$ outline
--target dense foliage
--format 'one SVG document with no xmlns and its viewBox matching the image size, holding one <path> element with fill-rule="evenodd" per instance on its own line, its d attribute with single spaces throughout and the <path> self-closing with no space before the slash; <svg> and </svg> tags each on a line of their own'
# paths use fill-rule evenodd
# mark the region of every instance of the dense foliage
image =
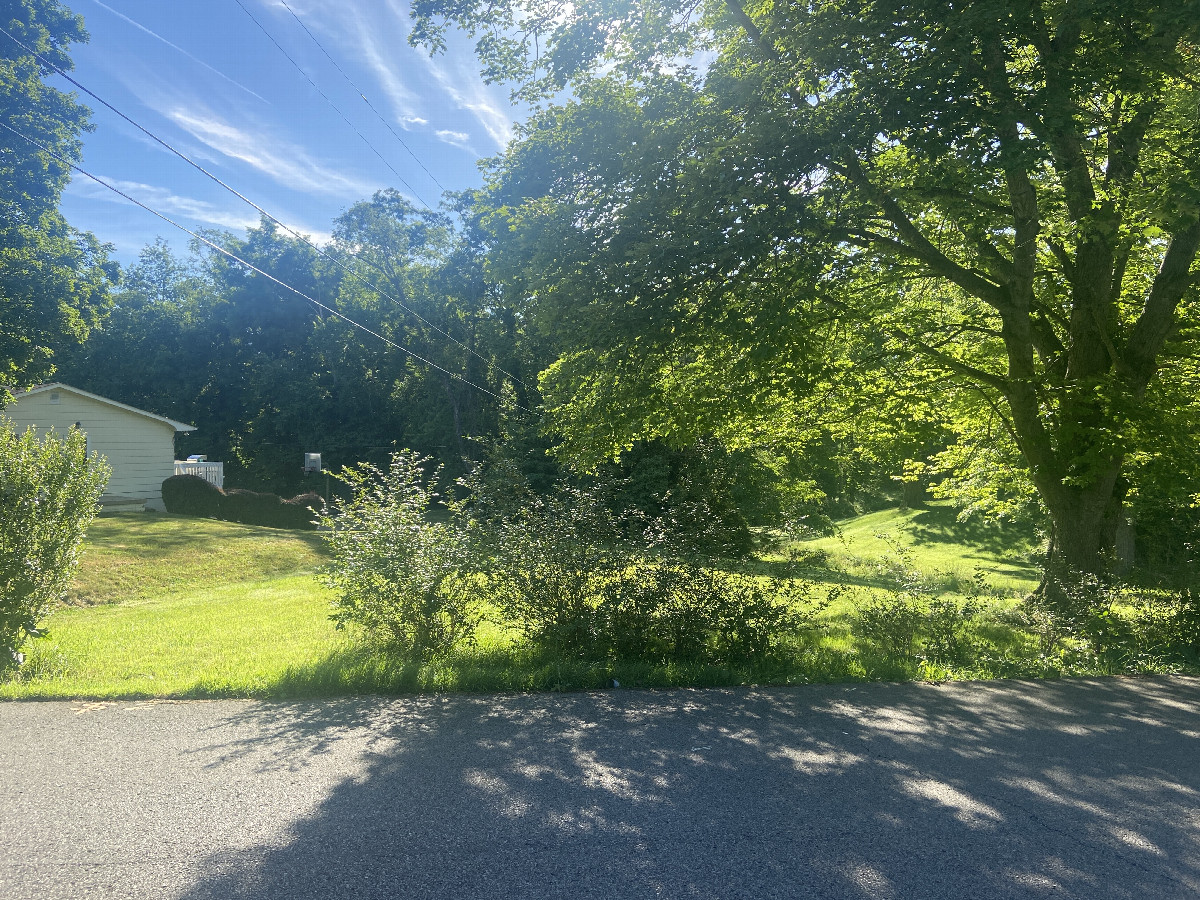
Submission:
<svg viewBox="0 0 1200 900">
<path fill-rule="evenodd" d="M 498 624 L 518 630 L 536 651 L 556 660 L 637 660 L 650 663 L 699 662 L 711 665 L 748 665 L 764 661 L 800 625 L 801 590 L 770 580 L 716 569 L 708 547 L 703 556 L 692 550 L 693 533 L 634 508 L 614 509 L 604 480 L 581 484 L 560 481 L 550 492 L 535 492 L 514 468 L 500 466 L 464 481 L 465 495 L 451 503 L 452 515 L 434 517 L 437 497 L 426 482 L 438 473 L 423 471 L 428 460 L 408 451 L 394 455 L 387 472 L 364 464 L 338 476 L 353 489 L 353 496 L 322 519 L 333 560 L 323 576 L 336 593 L 333 617 L 341 627 L 353 623 L 376 635 L 403 658 L 415 660 L 446 654 L 471 633 L 472 616 L 490 609 Z"/>
<path fill-rule="evenodd" d="M 0 35 L 0 120 L 7 124 L 0 131 L 0 405 L 8 393 L 36 384 L 53 371 L 56 348 L 84 340 L 103 312 L 109 281 L 116 273 L 94 236 L 72 230 L 58 211 L 59 198 L 70 177 L 70 169 L 44 151 L 48 150 L 69 162 L 80 157 L 80 133 L 88 129 L 88 110 L 67 94 L 45 83 L 52 70 L 6 37 Z M 69 46 L 87 39 L 82 20 L 54 0 L 3 0 L 0 4 L 0 25 L 59 69 L 70 70 Z"/>
<path fill-rule="evenodd" d="M 285 499 L 276 494 L 238 489 L 224 490 L 195 475 L 184 474 L 169 477 L 162 483 L 162 498 L 167 511 L 175 514 L 219 519 L 243 524 L 292 529 L 316 529 L 317 518 L 325 503 L 319 494 L 312 492 Z"/>
<path fill-rule="evenodd" d="M 198 425 L 176 449 L 225 461 L 228 485 L 287 496 L 327 486 L 302 473 L 301 453 L 320 452 L 328 470 L 365 462 L 383 468 L 402 445 L 445 465 L 445 485 L 483 459 L 508 459 L 544 500 L 562 474 L 599 473 L 614 487 L 602 503 L 688 533 L 692 553 L 749 554 L 755 525 L 813 532 L 868 504 L 948 497 L 966 514 L 1016 519 L 1049 537 L 1050 586 L 1127 557 L 1136 520 L 1139 558 L 1161 571 L 1187 572 L 1200 531 L 1193 498 L 1200 495 L 1197 251 L 1200 235 L 1196 3 L 1148 3 L 841 3 L 807 6 L 710 0 L 685 8 L 660 0 L 560 4 L 417 0 L 414 37 L 435 49 L 454 25 L 473 31 L 488 77 L 510 81 L 536 110 L 505 153 L 488 164 L 486 189 L 448 198 L 442 212 L 420 211 L 392 189 L 351 206 L 334 224 L 332 244 L 319 249 L 267 219 L 240 235 L 212 231 L 207 238 L 313 298 L 312 304 L 199 242 L 186 260 L 158 241 L 124 273 L 106 317 L 103 254 L 55 217 L 67 169 L 9 135 L 9 230 L 1 238 L 10 301 L 0 312 L 0 387 L 30 383 L 57 365 L 63 381 Z M 4 63 L 6 99 L 18 120 L 71 160 L 87 111 L 44 84 L 45 68 L 16 52 Z M 6 22 L 63 67 L 82 24 L 50 0 L 11 1 Z M 76 249 L 43 266 L 54 234 Z"/>
<path fill-rule="evenodd" d="M 39 436 L 33 428 L 19 434 L 9 421 L 0 418 L 0 535 L 0 674 L 24 661 L 20 651 L 27 638 L 41 634 L 39 625 L 52 606 L 61 600 L 77 561 L 77 553 L 86 528 L 98 511 L 98 501 L 109 474 L 106 463 L 95 455 L 87 456 L 85 435 L 74 428 L 64 437 L 52 432 Z"/>
<path fill-rule="evenodd" d="M 552 418 L 574 453 L 594 458 L 656 435 L 682 443 L 713 433 L 747 447 L 781 436 L 822 446 L 859 432 L 898 478 L 911 474 L 933 453 L 953 468 L 947 491 L 979 490 L 994 472 L 991 493 L 1033 492 L 1051 521 L 1051 566 L 1060 571 L 1104 569 L 1139 453 L 1154 453 L 1165 436 L 1160 412 L 1178 400 L 1179 360 L 1195 359 L 1199 234 L 1200 7 L 1194 2 L 945 2 L 788 4 L 713 0 L 683 7 L 661 0 L 576 4 L 418 0 L 416 39 L 436 48 L 452 23 L 474 32 L 487 76 L 508 80 L 542 107 L 491 171 L 493 264 L 561 338 L 560 353 L 542 380 Z M 909 399 L 915 407 L 897 429 L 880 394 Z"/>
<path fill-rule="evenodd" d="M 162 410 L 198 426 L 196 432 L 179 438 L 178 452 L 223 460 L 229 484 L 288 495 L 317 486 L 302 475 L 303 453 L 320 452 L 327 469 L 367 461 L 383 466 L 397 446 L 414 446 L 444 462 L 456 476 L 465 470 L 463 459 L 480 453 L 477 437 L 497 434 L 507 416 L 530 416 L 517 405 L 519 337 L 516 324 L 493 304 L 465 230 L 444 216 L 418 211 L 392 191 L 351 207 L 335 226 L 335 242 L 324 254 L 266 220 L 243 236 L 211 234 L 209 239 L 325 305 L 320 308 L 209 248 L 197 246 L 191 259 L 180 259 L 161 241 L 147 248 L 126 274 L 112 313 L 81 349 L 64 353 L 59 375 L 64 381 L 146 409 Z"/>
</svg>

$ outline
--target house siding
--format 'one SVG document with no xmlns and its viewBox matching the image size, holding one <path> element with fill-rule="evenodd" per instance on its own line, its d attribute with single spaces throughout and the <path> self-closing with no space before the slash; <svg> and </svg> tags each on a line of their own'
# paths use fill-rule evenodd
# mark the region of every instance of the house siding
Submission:
<svg viewBox="0 0 1200 900">
<path fill-rule="evenodd" d="M 63 390 L 58 392 L 59 403 L 52 402 L 52 392 L 41 392 L 19 398 L 0 413 L 9 418 L 22 430 L 34 425 L 41 433 L 52 429 L 64 435 L 77 421 L 87 436 L 89 452 L 95 452 L 105 457 L 113 471 L 104 495 L 117 498 L 145 500 L 150 508 L 162 509 L 161 483 L 174 473 L 174 426 Z"/>
</svg>

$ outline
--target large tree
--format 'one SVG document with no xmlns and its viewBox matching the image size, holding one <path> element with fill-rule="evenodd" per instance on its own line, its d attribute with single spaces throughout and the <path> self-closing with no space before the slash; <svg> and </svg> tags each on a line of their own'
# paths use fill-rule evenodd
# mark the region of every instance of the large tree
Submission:
<svg viewBox="0 0 1200 900">
<path fill-rule="evenodd" d="M 38 382 L 53 371 L 54 346 L 83 340 L 105 308 L 107 286 L 115 271 L 94 236 L 71 229 L 58 211 L 58 201 L 72 173 L 66 163 L 79 159 L 81 133 L 87 129 L 88 109 L 44 81 L 57 68 L 70 70 L 69 44 L 87 39 L 82 20 L 54 0 L 0 0 L 0 24 L 11 36 L 38 55 L 40 59 L 5 35 L 0 35 L 0 149 L 0 403 L 8 391 Z"/>
<path fill-rule="evenodd" d="M 948 407 L 990 420 L 1017 449 L 1053 524 L 1051 572 L 1100 571 L 1122 505 L 1127 458 L 1155 423 L 1156 396 L 1172 392 L 1162 361 L 1195 353 L 1200 202 L 1200 2 L 1097 0 L 830 2 L 604 0 L 575 4 L 521 0 L 416 0 L 417 38 L 436 48 L 450 22 L 474 32 L 489 77 L 511 80 L 542 107 L 492 171 L 500 267 L 563 325 L 567 349 L 543 382 L 558 419 L 616 447 L 640 435 L 702 428 L 760 434 L 798 418 L 788 407 L 839 381 L 836 363 L 818 358 L 833 336 L 855 349 L 850 356 L 895 374 L 900 364 L 941 386 Z"/>
</svg>

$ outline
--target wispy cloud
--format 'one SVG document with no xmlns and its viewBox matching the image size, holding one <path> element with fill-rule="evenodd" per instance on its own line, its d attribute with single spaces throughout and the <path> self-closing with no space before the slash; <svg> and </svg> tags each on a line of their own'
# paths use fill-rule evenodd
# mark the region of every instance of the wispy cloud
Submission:
<svg viewBox="0 0 1200 900">
<path fill-rule="evenodd" d="M 395 66 L 396 58 L 404 52 L 404 40 L 408 27 L 406 17 L 401 17 L 399 23 L 388 18 L 383 19 L 371 14 L 370 5 L 366 7 L 342 2 L 305 6 L 297 2 L 285 3 L 280 0 L 268 0 L 265 4 L 280 16 L 299 19 L 303 28 L 315 37 L 317 32 L 335 41 L 359 63 L 367 66 L 372 78 L 381 89 L 398 121 L 405 128 L 428 125 L 428 120 L 418 114 L 420 96 L 406 84 L 402 68 Z M 330 52 L 322 40 L 321 49 Z M 362 85 L 354 84 L 355 90 L 362 90 Z"/>
<path fill-rule="evenodd" d="M 511 113 L 492 97 L 473 69 L 474 62 L 454 61 L 447 66 L 423 54 L 419 56 L 437 84 L 458 107 L 473 114 L 499 149 L 507 145 L 513 135 Z"/>
<path fill-rule="evenodd" d="M 370 195 L 377 186 L 349 177 L 314 160 L 303 148 L 290 144 L 259 130 L 249 131 L 228 123 L 210 112 L 176 106 L 165 113 L 174 123 L 186 131 L 189 135 L 220 155 L 243 162 L 281 184 L 300 191 L 320 193 L 342 197 L 347 196 L 360 197 Z"/>
<path fill-rule="evenodd" d="M 92 0 L 93 3 L 137 29 L 166 45 L 243 91 L 262 102 L 267 102 L 262 96 L 206 63 L 176 44 L 170 41 L 148 28 L 116 10 L 99 0 Z"/>
<path fill-rule="evenodd" d="M 441 63 L 422 49 L 415 54 L 438 85 L 458 107 L 473 114 L 499 149 L 507 145 L 513 135 L 511 104 L 497 99 L 495 91 L 484 84 L 478 72 L 478 64 L 470 42 L 452 33 Z M 411 30 L 411 23 L 402 0 L 387 0 L 387 5 L 394 17 L 403 22 L 406 32 Z"/>
<path fill-rule="evenodd" d="M 198 225 L 240 232 L 259 226 L 261 219 L 257 212 L 247 206 L 243 210 L 224 208 L 210 202 L 180 195 L 165 187 L 101 176 L 96 176 L 111 186 L 170 219 L 181 220 L 179 224 L 194 230 Z M 85 200 L 123 204 L 128 204 L 127 200 L 108 188 L 90 179 L 77 178 L 68 185 L 67 192 Z M 281 218 L 283 233 L 290 237 L 302 237 L 317 248 L 324 248 L 333 242 L 333 235 L 329 230 L 317 229 Z M 122 241 L 130 249 L 144 244 L 147 237 L 139 232 Z M 149 222 L 157 221 L 147 214 Z"/>
<path fill-rule="evenodd" d="M 470 135 L 464 132 L 443 129 L 435 132 L 437 138 L 446 143 L 469 151 L 473 153 L 476 152 L 469 146 Z"/>
<path fill-rule="evenodd" d="M 154 210 L 172 218 L 184 218 L 210 226 L 231 229 L 243 229 L 257 225 L 259 221 L 259 215 L 248 208 L 244 212 L 220 207 L 212 203 L 181 195 L 163 187 L 97 175 L 101 180 Z M 108 188 L 90 179 L 76 177 L 71 182 L 67 190 L 73 194 L 86 199 L 125 204 L 127 200 Z"/>
<path fill-rule="evenodd" d="M 420 119 L 416 111 L 417 96 L 404 82 L 394 69 L 392 64 L 397 55 L 394 41 L 373 21 L 369 21 L 360 13 L 357 4 L 344 4 L 340 13 L 347 17 L 354 30 L 353 41 L 361 54 L 361 60 L 369 66 L 376 80 L 383 90 L 395 114 L 402 122 L 407 119 Z"/>
<path fill-rule="evenodd" d="M 477 63 L 468 43 L 452 37 L 446 55 L 437 60 L 430 58 L 424 50 L 413 50 L 403 46 L 412 27 L 405 3 L 395 0 L 387 0 L 383 10 L 370 5 L 321 3 L 300 13 L 310 25 L 333 35 L 369 69 L 371 78 L 384 93 L 401 125 L 407 129 L 428 127 L 431 116 L 421 107 L 442 94 L 456 107 L 476 117 L 498 149 L 504 147 L 512 137 L 512 111 L 506 102 L 497 99 L 499 92 L 484 84 L 477 72 Z M 436 134 L 441 140 L 451 130 L 443 129 Z M 416 72 L 411 64 L 414 58 L 420 62 Z M 422 86 L 410 87 L 415 77 Z"/>
</svg>

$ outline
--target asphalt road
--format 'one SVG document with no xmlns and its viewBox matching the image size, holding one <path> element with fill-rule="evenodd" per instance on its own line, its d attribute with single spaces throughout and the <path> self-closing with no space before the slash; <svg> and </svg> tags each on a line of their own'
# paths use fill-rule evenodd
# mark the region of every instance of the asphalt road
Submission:
<svg viewBox="0 0 1200 900">
<path fill-rule="evenodd" d="M 932 685 L 841 685 L 803 688 L 371 699 L 295 703 L 221 702 L 3 703 L 0 709 L 0 896 L 27 898 L 444 898 L 472 897 L 721 898 L 1191 898 L 1200 896 L 1200 678 L 1160 678 Z"/>
</svg>

